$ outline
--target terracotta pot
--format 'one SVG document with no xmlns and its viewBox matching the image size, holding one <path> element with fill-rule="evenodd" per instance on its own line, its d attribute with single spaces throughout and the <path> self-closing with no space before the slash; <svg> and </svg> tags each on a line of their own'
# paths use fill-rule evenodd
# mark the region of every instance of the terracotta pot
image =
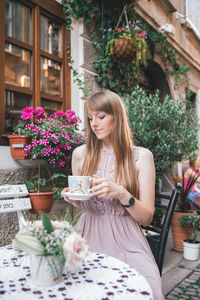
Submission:
<svg viewBox="0 0 200 300">
<path fill-rule="evenodd" d="M 187 212 L 189 213 L 177 212 L 175 211 L 172 218 L 172 223 L 171 223 L 173 239 L 174 243 L 174 250 L 181 251 L 183 251 L 183 239 L 184 241 L 187 237 L 187 235 L 184 229 L 180 224 L 178 220 L 180 218 L 184 215 L 193 215 L 196 213 L 194 212 Z M 191 230 L 192 232 L 192 227 Z"/>
<path fill-rule="evenodd" d="M 28 156 L 24 156 L 24 149 L 27 145 L 31 143 L 32 136 L 20 135 L 10 135 L 12 136 L 8 136 L 10 144 L 11 154 L 13 159 L 30 159 L 30 155 Z"/>
<path fill-rule="evenodd" d="M 112 58 L 121 62 L 126 62 L 126 63 L 135 61 L 136 59 L 136 48 L 135 41 L 132 37 L 131 39 L 122 38 L 114 41 L 114 46 L 113 44 L 114 49 L 112 54 L 111 55 Z"/>
<path fill-rule="evenodd" d="M 51 209 L 53 206 L 54 199 L 53 197 L 54 193 L 53 191 L 51 192 L 42 192 L 34 193 L 30 192 L 29 195 L 31 201 L 32 207 L 32 208 L 30 211 L 30 212 L 35 214 L 39 214 L 40 212 L 49 213 Z"/>
</svg>

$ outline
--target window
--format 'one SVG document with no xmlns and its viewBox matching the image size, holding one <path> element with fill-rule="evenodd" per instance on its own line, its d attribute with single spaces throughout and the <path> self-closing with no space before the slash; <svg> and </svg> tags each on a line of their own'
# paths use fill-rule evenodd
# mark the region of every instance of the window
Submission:
<svg viewBox="0 0 200 300">
<path fill-rule="evenodd" d="M 192 0 L 186 0 L 185 4 L 186 10 L 186 14 L 190 20 L 193 24 L 196 29 L 198 30 L 198 31 L 200 35 L 200 2 L 199 0 L 195 0 L 191 1 Z"/>
<path fill-rule="evenodd" d="M 69 33 L 65 30 L 65 17 L 61 5 L 54 0 L 43 1 L 41 0 L 2 0 L 0 6 L 0 35 L 5 37 L 0 47 L 0 63 L 3 67 L 3 71 L 0 75 L 0 103 L 1 107 L 0 128 L 0 140 L 2 145 L 7 142 L 6 136 L 12 132 L 13 125 L 19 120 L 22 109 L 26 106 L 41 106 L 51 113 L 57 110 L 64 110 L 70 106 L 70 92 L 69 88 L 70 84 L 70 73 L 67 64 L 67 46 Z"/>
</svg>

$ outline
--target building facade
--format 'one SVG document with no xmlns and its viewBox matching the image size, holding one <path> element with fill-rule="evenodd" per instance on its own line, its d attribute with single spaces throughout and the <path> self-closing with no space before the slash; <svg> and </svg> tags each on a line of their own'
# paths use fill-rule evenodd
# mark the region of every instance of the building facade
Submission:
<svg viewBox="0 0 200 300">
<path fill-rule="evenodd" d="M 84 119 L 84 103 L 85 99 L 82 91 L 78 89 L 68 66 L 68 51 L 69 47 L 74 63 L 73 68 L 79 71 L 79 75 L 85 81 L 87 90 L 92 92 L 99 88 L 94 77 L 98 76 L 93 68 L 93 62 L 97 57 L 97 53 L 92 44 L 87 24 L 81 18 L 72 25 L 71 33 L 65 29 L 65 15 L 60 1 L 50 0 L 1 0 L 0 5 L 0 32 L 2 37 L 0 47 L 0 63 L 1 67 L 0 80 L 0 153 L 1 183 L 8 182 L 20 172 L 24 173 L 24 168 L 29 166 L 29 162 L 13 161 L 10 152 L 7 136 L 11 131 L 12 125 L 19 116 L 22 109 L 26 106 L 42 106 L 48 111 L 62 110 L 73 108 L 83 121 Z M 200 30 L 200 0 L 195 0 L 139 0 L 136 5 L 135 10 L 154 30 L 161 31 L 166 37 L 171 46 L 175 51 L 182 64 L 188 65 L 190 69 L 186 76 L 189 88 L 192 93 L 191 99 L 196 107 L 198 116 L 200 113 Z M 168 93 L 174 98 L 185 95 L 185 84 L 179 84 L 176 88 L 174 76 L 168 78 L 165 66 L 157 49 L 154 53 L 146 78 L 141 79 L 141 85 L 150 90 L 160 89 L 164 97 Z"/>
</svg>

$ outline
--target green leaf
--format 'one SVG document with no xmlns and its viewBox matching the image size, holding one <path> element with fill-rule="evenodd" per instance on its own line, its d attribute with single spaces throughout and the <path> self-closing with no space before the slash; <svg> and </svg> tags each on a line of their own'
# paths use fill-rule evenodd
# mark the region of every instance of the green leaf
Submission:
<svg viewBox="0 0 200 300">
<path fill-rule="evenodd" d="M 35 237 L 31 235 L 25 234 L 18 234 L 14 239 L 14 240 L 20 249 L 24 251 L 29 254 L 33 253 L 43 255 L 44 249 L 40 241 Z"/>
<path fill-rule="evenodd" d="M 50 219 L 47 214 L 46 214 L 42 212 L 41 213 L 40 212 L 43 224 L 44 229 L 46 229 L 48 234 L 49 234 L 54 231 L 54 229 L 51 223 Z"/>
<path fill-rule="evenodd" d="M 34 189 L 34 183 L 26 180 L 25 179 L 25 183 L 28 190 L 30 190 Z"/>
</svg>

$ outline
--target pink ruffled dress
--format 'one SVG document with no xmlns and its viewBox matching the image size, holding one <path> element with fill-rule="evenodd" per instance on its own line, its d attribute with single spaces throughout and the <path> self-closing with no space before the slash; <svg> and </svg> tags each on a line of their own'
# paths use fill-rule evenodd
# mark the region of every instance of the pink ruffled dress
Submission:
<svg viewBox="0 0 200 300">
<path fill-rule="evenodd" d="M 90 247 L 90 251 L 101 252 L 119 259 L 128 264 L 140 272 L 148 281 L 152 289 L 154 296 L 154 300 L 160 300 L 164 299 L 162 291 L 162 285 L 160 275 L 155 261 L 148 243 L 140 227 L 129 214 L 120 204 L 116 207 L 111 198 L 98 198 L 94 196 L 90 200 L 82 202 L 82 206 L 83 212 L 77 224 L 77 229 L 87 241 Z M 114 180 L 114 174 L 115 158 L 113 150 L 102 150 L 100 162 L 96 175 Z M 133 146 L 133 153 L 134 161 L 138 160 L 139 151 L 139 147 Z"/>
</svg>

